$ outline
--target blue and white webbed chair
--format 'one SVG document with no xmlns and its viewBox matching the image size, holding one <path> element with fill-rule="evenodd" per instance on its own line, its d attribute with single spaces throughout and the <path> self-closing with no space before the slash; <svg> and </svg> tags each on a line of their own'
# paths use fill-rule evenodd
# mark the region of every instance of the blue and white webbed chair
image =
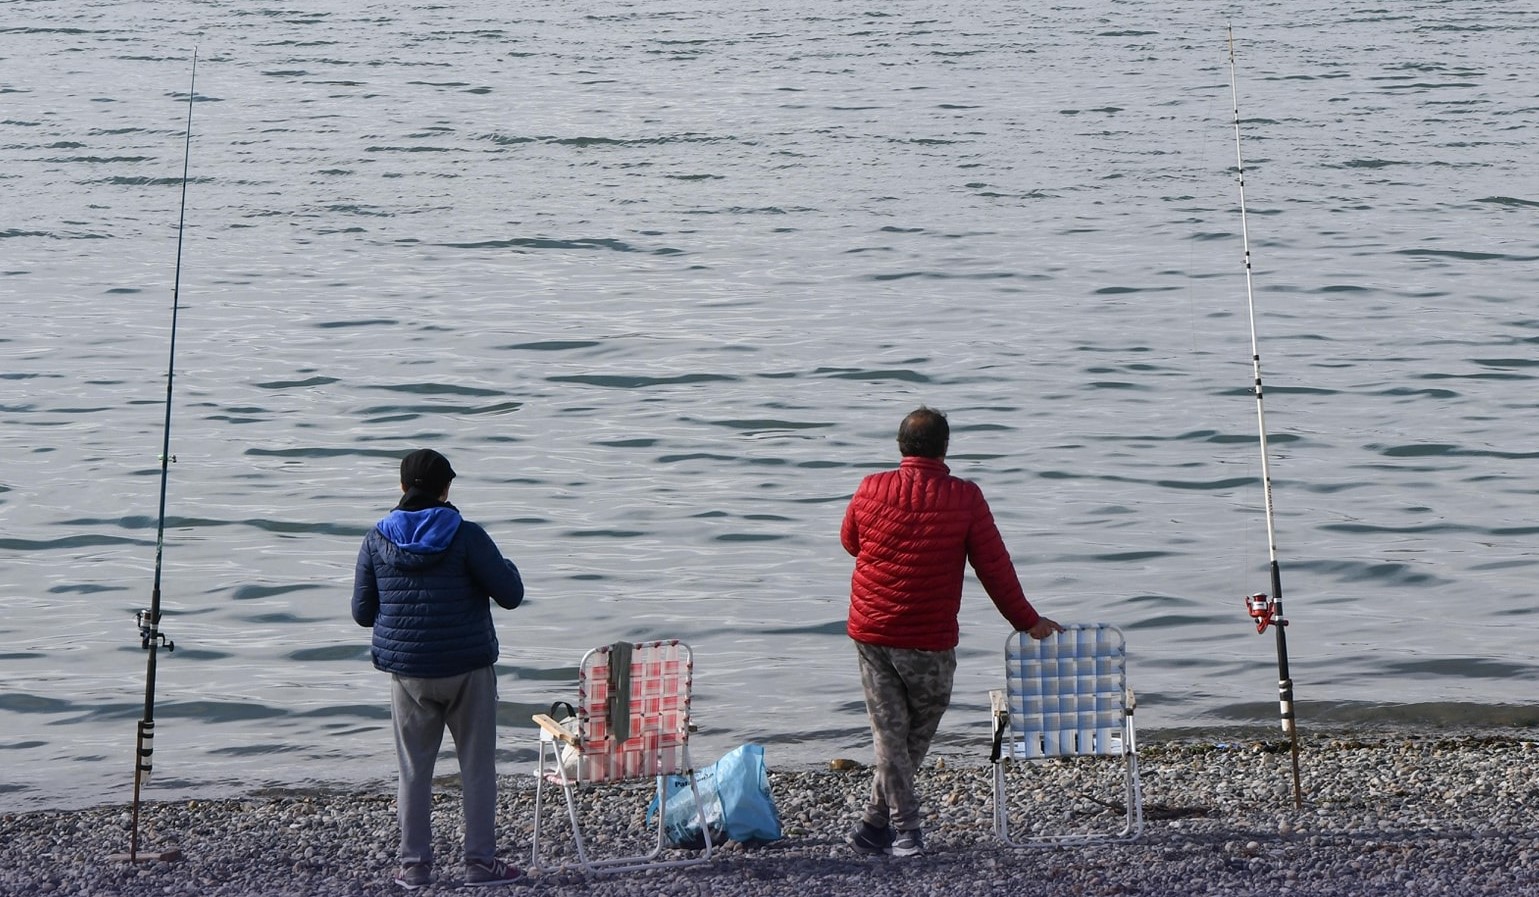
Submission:
<svg viewBox="0 0 1539 897">
<path fill-rule="evenodd" d="M 1134 701 L 1126 682 L 1126 648 L 1122 631 L 1108 624 L 1078 624 L 1065 627 L 1065 632 L 1037 641 L 1024 632 L 1013 632 L 1006 644 L 1006 689 L 992 691 L 995 833 L 1011 846 L 1059 846 L 1135 840 L 1143 829 L 1143 806 L 1133 721 Z M 1119 765 L 1117 770 L 1087 770 L 1082 782 L 1105 784 L 1112 773 L 1122 801 L 1069 794 L 1065 801 L 1050 802 L 1064 792 L 1009 771 L 1016 763 L 1036 768 L 1053 762 Z M 1026 787 L 1040 798 L 1027 810 L 1011 807 L 1012 778 L 1016 789 Z M 1030 836 L 1012 836 L 1012 816 L 1030 813 L 1034 821 Z M 1086 821 L 1068 824 L 1074 816 Z"/>
</svg>

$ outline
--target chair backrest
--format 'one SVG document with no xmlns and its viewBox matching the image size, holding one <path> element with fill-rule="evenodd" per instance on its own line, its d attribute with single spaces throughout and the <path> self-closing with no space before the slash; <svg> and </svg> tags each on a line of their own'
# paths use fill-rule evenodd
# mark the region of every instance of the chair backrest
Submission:
<svg viewBox="0 0 1539 897">
<path fill-rule="evenodd" d="M 1007 688 L 1012 756 L 1034 758 L 1085 755 L 1119 755 L 1124 752 L 1127 705 L 1125 640 L 1120 630 L 1107 624 L 1078 624 L 1065 627 L 1065 632 L 1037 641 L 1024 632 L 1013 632 L 1006 644 Z"/>
<path fill-rule="evenodd" d="M 626 654 L 609 645 L 591 650 L 583 657 L 579 670 L 577 713 L 581 743 L 578 765 L 579 782 L 619 781 L 682 773 L 688 769 L 687 747 L 693 664 L 691 647 L 676 640 L 630 644 L 628 667 L 610 663 Z M 611 719 L 611 710 L 628 711 L 625 722 Z M 624 689 L 628 701 L 611 694 L 612 685 Z M 614 738 L 617 729 L 625 740 Z"/>
</svg>

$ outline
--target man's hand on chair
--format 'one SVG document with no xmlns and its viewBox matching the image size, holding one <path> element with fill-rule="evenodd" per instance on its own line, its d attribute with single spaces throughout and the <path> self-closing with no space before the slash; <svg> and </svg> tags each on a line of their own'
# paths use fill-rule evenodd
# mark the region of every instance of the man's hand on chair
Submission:
<svg viewBox="0 0 1539 897">
<path fill-rule="evenodd" d="M 1061 633 L 1065 630 L 1061 625 L 1054 621 L 1045 617 L 1039 617 L 1039 621 L 1029 629 L 1028 633 L 1033 639 L 1040 640 L 1044 639 L 1056 633 Z"/>
</svg>

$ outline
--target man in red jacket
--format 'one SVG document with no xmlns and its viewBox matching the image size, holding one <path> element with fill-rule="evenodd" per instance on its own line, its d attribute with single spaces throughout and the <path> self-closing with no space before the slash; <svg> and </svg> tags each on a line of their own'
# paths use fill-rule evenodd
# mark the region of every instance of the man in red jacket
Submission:
<svg viewBox="0 0 1539 897">
<path fill-rule="evenodd" d="M 991 599 L 1009 623 L 1039 640 L 1062 630 L 1058 623 L 1039 615 L 1026 598 L 980 487 L 950 474 L 944 460 L 949 444 L 949 426 L 943 413 L 922 406 L 905 417 L 897 433 L 902 460 L 899 468 L 867 476 L 853 495 L 841 526 L 843 548 L 855 558 L 847 630 L 855 643 L 874 743 L 875 775 L 871 798 L 849 842 L 858 852 L 912 856 L 924 852 L 914 777 L 950 701 L 959 635 L 958 615 L 963 587 L 964 563 L 970 563 Z"/>
</svg>

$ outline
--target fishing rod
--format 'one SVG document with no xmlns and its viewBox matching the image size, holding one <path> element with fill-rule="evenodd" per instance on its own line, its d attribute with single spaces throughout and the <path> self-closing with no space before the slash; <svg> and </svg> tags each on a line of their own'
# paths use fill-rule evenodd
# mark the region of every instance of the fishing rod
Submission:
<svg viewBox="0 0 1539 897">
<path fill-rule="evenodd" d="M 1244 165 L 1242 152 L 1236 71 L 1236 56 L 1232 27 L 1228 31 L 1229 68 L 1234 113 L 1233 118 L 1241 229 L 1254 378 L 1266 526 L 1269 550 L 1270 596 L 1263 593 L 1250 595 L 1245 598 L 1247 610 L 1256 623 L 1258 635 L 1271 626 L 1275 631 L 1279 686 L 1279 705 L 1282 729 L 1290 738 L 1295 808 L 1303 807 L 1299 757 L 1299 744 L 1294 708 L 1293 684 L 1290 676 L 1286 639 L 1287 621 L 1283 614 L 1281 577 L 1276 544 L 1274 507 L 1266 424 L 1250 250 L 1246 215 Z"/>
<path fill-rule="evenodd" d="M 174 651 L 174 644 L 159 629 L 161 614 L 161 591 L 169 466 L 175 460 L 170 451 L 170 443 L 176 338 L 190 154 L 197 57 L 196 48 L 193 53 L 189 90 L 174 281 L 169 351 L 166 378 L 166 396 L 162 446 L 159 458 L 161 469 L 155 560 L 150 608 L 138 611 L 136 617 L 142 648 L 148 651 L 143 715 L 137 726 L 131 841 L 128 862 L 139 862 L 139 823 L 142 786 L 149 782 L 153 766 L 154 712 L 158 648 L 163 644 L 168 653 Z M 168 860 L 178 857 L 180 852 L 174 851 L 146 854 L 145 859 Z"/>
</svg>

